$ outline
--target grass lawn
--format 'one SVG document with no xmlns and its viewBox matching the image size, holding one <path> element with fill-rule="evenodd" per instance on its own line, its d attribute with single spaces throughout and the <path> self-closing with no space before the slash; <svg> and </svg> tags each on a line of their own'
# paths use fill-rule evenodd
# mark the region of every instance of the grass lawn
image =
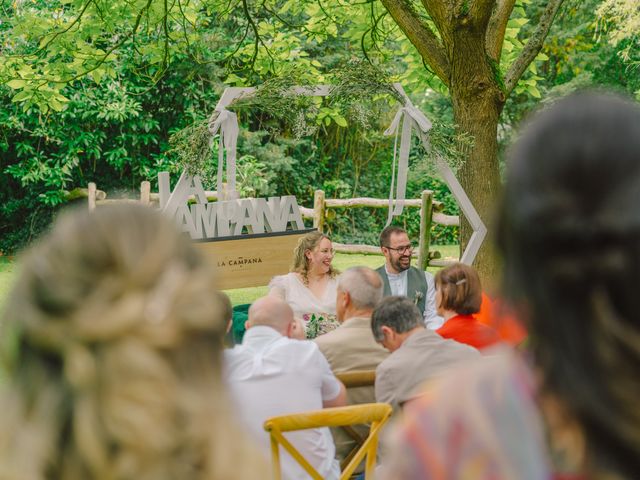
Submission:
<svg viewBox="0 0 640 480">
<path fill-rule="evenodd" d="M 334 265 L 340 270 L 344 270 L 350 267 L 361 265 L 376 268 L 383 264 L 383 257 L 380 255 L 337 254 L 334 260 Z M 15 262 L 9 260 L 4 257 L 0 257 L 0 311 L 1 311 L 10 288 L 12 280 L 15 276 L 16 266 Z M 265 295 L 267 291 L 267 286 L 257 287 L 229 290 L 226 292 L 230 297 L 234 305 L 246 303 L 250 303 L 261 296 Z M 432 248 L 441 252 L 443 258 L 458 258 L 459 254 L 459 247 L 456 245 L 448 245 L 446 246 L 433 246 Z M 433 268 L 428 269 L 434 273 L 437 269 Z"/>
<path fill-rule="evenodd" d="M 9 260 L 5 257 L 0 257 L 0 311 L 2 311 L 6 297 L 8 294 L 12 280 L 14 277 L 15 267 L 15 263 Z"/>
</svg>

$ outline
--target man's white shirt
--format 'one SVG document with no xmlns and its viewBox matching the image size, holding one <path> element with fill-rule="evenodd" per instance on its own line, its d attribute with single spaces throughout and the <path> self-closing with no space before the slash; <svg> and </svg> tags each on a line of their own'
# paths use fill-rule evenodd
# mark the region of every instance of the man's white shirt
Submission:
<svg viewBox="0 0 640 480">
<path fill-rule="evenodd" d="M 444 324 L 444 319 L 438 315 L 435 300 L 435 284 L 433 275 L 426 271 L 424 273 L 428 288 L 425 301 L 424 320 L 425 326 L 432 330 L 436 330 Z M 408 269 L 398 274 L 389 272 L 385 265 L 387 275 L 391 292 L 395 296 L 407 296 L 408 274 Z"/>
<path fill-rule="evenodd" d="M 240 419 L 248 431 L 259 443 L 268 459 L 270 445 L 268 433 L 263 430 L 263 422 L 270 417 L 321 409 L 324 401 L 336 399 L 342 387 L 333 374 L 327 361 L 314 342 L 293 340 L 283 336 L 274 329 L 266 326 L 254 326 L 246 331 L 242 344 L 224 352 L 225 368 L 225 377 Z M 340 473 L 339 466 L 335 458 L 335 447 L 328 427 L 283 434 L 325 479 L 337 479 Z M 281 449 L 281 462 L 283 478 L 288 480 L 309 479 L 308 475 L 288 453 Z"/>
</svg>

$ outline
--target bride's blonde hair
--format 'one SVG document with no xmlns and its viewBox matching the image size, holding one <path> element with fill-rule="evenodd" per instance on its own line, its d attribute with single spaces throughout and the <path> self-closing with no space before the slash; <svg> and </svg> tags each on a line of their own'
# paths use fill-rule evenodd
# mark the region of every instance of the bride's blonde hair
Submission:
<svg viewBox="0 0 640 480">
<path fill-rule="evenodd" d="M 6 376 L 0 396 L 0 478 L 5 479 L 180 479 L 236 479 L 259 478 L 255 459 L 234 427 L 221 380 L 221 339 L 225 328 L 211 271 L 187 238 L 169 221 L 146 207 L 101 207 L 93 213 L 79 212 L 63 215 L 47 237 L 33 248 L 19 264 L 20 275 L 7 302 L 1 339 L 2 367 Z"/>
<path fill-rule="evenodd" d="M 300 273 L 306 285 L 308 282 L 309 261 L 305 254 L 307 251 L 311 251 L 318 246 L 323 239 L 331 240 L 328 236 L 318 231 L 313 231 L 301 237 L 298 241 L 294 251 L 294 255 L 290 270 L 292 272 Z M 331 266 L 329 272 L 330 277 L 333 278 L 340 274 L 338 270 Z"/>
</svg>

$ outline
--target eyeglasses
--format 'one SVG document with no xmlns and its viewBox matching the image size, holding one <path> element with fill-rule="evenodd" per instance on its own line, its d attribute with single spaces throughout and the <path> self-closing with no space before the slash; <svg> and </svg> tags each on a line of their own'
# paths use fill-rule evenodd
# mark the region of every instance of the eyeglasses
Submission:
<svg viewBox="0 0 640 480">
<path fill-rule="evenodd" d="M 394 247 L 386 247 L 387 249 L 395 251 L 401 254 L 410 253 L 416 248 L 412 245 L 404 245 L 406 246 Z"/>
</svg>

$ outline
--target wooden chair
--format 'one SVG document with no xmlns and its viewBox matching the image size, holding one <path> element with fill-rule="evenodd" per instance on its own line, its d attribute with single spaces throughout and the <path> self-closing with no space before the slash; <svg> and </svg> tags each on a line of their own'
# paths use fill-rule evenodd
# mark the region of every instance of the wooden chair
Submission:
<svg viewBox="0 0 640 480">
<path fill-rule="evenodd" d="M 314 480 L 323 480 L 321 476 L 289 441 L 282 434 L 286 432 L 324 427 L 335 427 L 358 424 L 371 423 L 371 428 L 367 438 L 341 474 L 340 479 L 345 480 L 349 479 L 358 465 L 366 456 L 365 473 L 365 478 L 371 478 L 375 466 L 379 432 L 381 428 L 390 417 L 392 409 L 390 405 L 378 403 L 324 409 L 315 411 L 275 417 L 265 420 L 264 427 L 270 435 L 274 480 L 282 479 L 281 470 L 279 444 L 283 447 L 304 469 Z"/>
<path fill-rule="evenodd" d="M 351 371 L 336 373 L 336 377 L 344 384 L 347 389 L 362 387 L 373 387 L 375 383 L 375 370 L 362 370 L 358 371 Z M 354 446 L 341 462 L 341 469 L 345 469 L 349 463 L 361 447 L 366 439 L 366 435 L 361 429 L 359 431 L 350 425 L 340 427 L 354 442 Z"/>
<path fill-rule="evenodd" d="M 353 388 L 367 386 L 373 386 L 375 383 L 375 370 L 363 370 L 361 371 L 351 371 L 336 373 L 335 376 L 344 384 L 346 388 Z"/>
</svg>

